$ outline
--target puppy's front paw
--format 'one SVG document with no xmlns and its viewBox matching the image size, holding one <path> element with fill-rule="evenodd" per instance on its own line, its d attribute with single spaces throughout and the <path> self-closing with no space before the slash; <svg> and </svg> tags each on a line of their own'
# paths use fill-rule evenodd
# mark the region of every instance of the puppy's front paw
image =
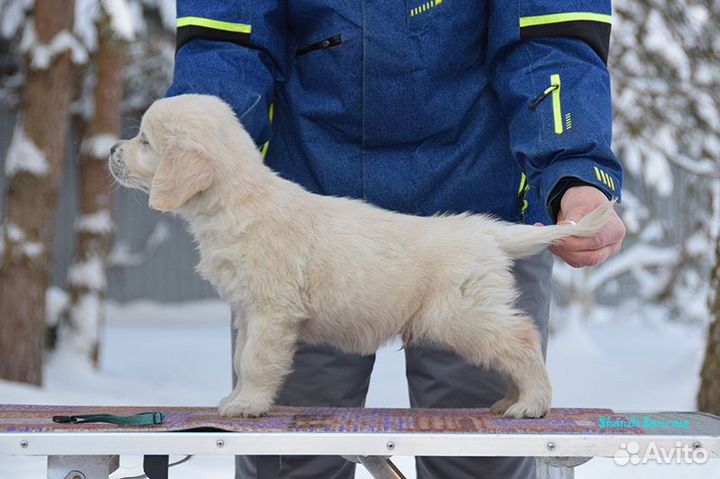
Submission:
<svg viewBox="0 0 720 479">
<path fill-rule="evenodd" d="M 517 397 L 504 397 L 492 405 L 489 409 L 491 413 L 503 415 L 507 411 L 509 407 L 513 405 L 517 401 Z"/>
<path fill-rule="evenodd" d="M 223 399 L 219 406 L 219 411 L 222 416 L 227 417 L 245 417 L 252 418 L 265 416 L 272 406 L 272 402 L 258 398 L 256 399 L 251 399 L 241 393 L 237 395 L 232 394 Z"/>
<path fill-rule="evenodd" d="M 540 401 L 536 402 L 526 402 L 520 401 L 508 406 L 504 413 L 504 416 L 510 418 L 540 418 L 545 416 L 550 410 L 549 406 L 546 406 L 544 402 Z"/>
</svg>

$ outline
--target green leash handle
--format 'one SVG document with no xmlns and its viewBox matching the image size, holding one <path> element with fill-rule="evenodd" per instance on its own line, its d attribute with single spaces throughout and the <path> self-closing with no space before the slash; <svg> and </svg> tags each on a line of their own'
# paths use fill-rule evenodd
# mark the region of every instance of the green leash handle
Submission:
<svg viewBox="0 0 720 479">
<path fill-rule="evenodd" d="M 56 423 L 72 424 L 89 423 L 106 423 L 129 426 L 149 426 L 161 424 L 165 421 L 165 415 L 161 412 L 145 412 L 129 416 L 122 416 L 107 414 L 81 415 L 69 416 L 55 416 L 51 419 Z"/>
</svg>

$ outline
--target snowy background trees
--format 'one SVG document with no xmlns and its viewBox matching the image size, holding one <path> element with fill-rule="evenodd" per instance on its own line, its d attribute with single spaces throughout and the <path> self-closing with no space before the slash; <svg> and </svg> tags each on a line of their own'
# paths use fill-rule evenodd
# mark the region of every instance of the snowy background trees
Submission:
<svg viewBox="0 0 720 479">
<path fill-rule="evenodd" d="M 123 0 L 32 1 L 6 0 L 0 3 L 0 32 L 5 40 L 4 59 L 11 66 L 0 82 L 5 110 L 18 115 L 4 163 L 5 189 L 2 240 L 4 261 L 0 270 L 0 305 L 3 346 L 0 350 L 0 363 L 11 369 L 0 376 L 40 385 L 46 324 L 45 295 L 52 283 L 63 285 L 66 293 L 49 296 L 64 299 L 62 307 L 51 307 L 49 345 L 64 353 L 79 354 L 97 364 L 99 353 L 99 338 L 107 289 L 114 225 L 112 211 L 113 186 L 105 162 L 110 147 L 118 140 L 124 117 L 138 118 L 141 110 L 163 93 L 170 81 L 173 48 L 174 2 Z M 63 208 L 56 208 L 64 164 L 77 177 L 72 211 L 67 212 L 75 227 L 70 231 L 61 223 L 57 233 L 72 236 L 72 262 L 54 279 L 52 264 L 67 258 L 67 251 L 52 251 L 54 218 Z"/>
<path fill-rule="evenodd" d="M 176 385 L 194 380 L 172 376 L 173 363 L 159 357 L 192 346 L 188 339 L 216 333 L 199 348 L 214 352 L 225 334 L 226 309 L 217 303 L 169 304 L 157 301 L 212 298 L 212 290 L 191 272 L 196 257 L 180 223 L 148 211 L 145 197 L 110 187 L 103 160 L 116 137 L 131 134 L 144 108 L 164 93 L 171 80 L 174 47 L 175 0 L 0 0 L 0 283 L 0 379 L 44 385 L 44 389 L 25 388 L 0 380 L 0 400 L 78 402 L 79 397 L 68 392 L 69 371 L 91 384 L 98 401 L 117 399 L 124 403 L 171 402 L 174 395 L 202 403 L 221 396 L 226 379 L 208 378 L 204 395 Z M 696 396 L 702 409 L 720 414 L 720 242 L 720 0 L 616 0 L 610 63 L 614 83 L 615 149 L 627 169 L 621 212 L 629 232 L 623 252 L 597 268 L 577 271 L 558 262 L 549 361 L 560 405 L 661 409 L 694 409 Z M 394 388 L 402 379 L 400 356 L 386 353 L 385 373 L 377 375 L 372 405 L 403 405 Z M 126 377 L 152 361 L 171 378 L 165 382 L 169 393 L 154 396 Z M 145 342 L 145 334 L 162 335 L 163 320 L 184 323 L 186 335 L 174 337 L 179 349 L 153 348 Z M 590 399 L 579 393 L 604 382 L 609 385 Z M 204 360 L 226 361 L 218 354 Z M 173 277 L 168 286 L 158 279 Z M 632 336 L 633 347 L 622 347 Z"/>
<path fill-rule="evenodd" d="M 48 286 L 54 207 L 67 142 L 73 63 L 87 60 L 85 52 L 70 31 L 73 25 L 73 8 L 64 4 L 63 0 L 49 0 L 35 4 L 34 17 L 25 24 L 19 48 L 23 54 L 25 77 L 20 93 L 20 111 L 5 163 L 5 177 L 7 193 L 3 226 L 3 262 L 0 268 L 0 358 L 1 377 L 41 385 L 44 330 L 44 298 Z"/>
</svg>

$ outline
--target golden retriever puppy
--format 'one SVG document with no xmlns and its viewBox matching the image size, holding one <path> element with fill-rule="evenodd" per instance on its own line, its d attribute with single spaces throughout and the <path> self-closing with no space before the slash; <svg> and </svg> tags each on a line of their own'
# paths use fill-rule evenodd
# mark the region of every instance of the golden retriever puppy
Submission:
<svg viewBox="0 0 720 479">
<path fill-rule="evenodd" d="M 610 215 L 612 203 L 595 211 L 575 225 L 537 227 L 507 223 L 482 215 L 418 217 L 383 210 L 358 200 L 314 195 L 270 170 L 229 106 L 218 98 L 200 95 L 187 95 L 156 101 L 144 116 L 138 136 L 114 146 L 109 160 L 111 173 L 123 185 L 148 192 L 150 208 L 177 213 L 186 219 L 202 256 L 197 269 L 232 306 L 239 324 L 234 365 L 239 380 L 236 388 L 219 405 L 224 416 L 259 416 L 268 412 L 292 364 L 297 342 L 326 343 L 348 352 L 370 354 L 399 334 L 407 342 L 424 342 L 452 349 L 477 366 L 497 368 L 510 383 L 510 394 L 493 406 L 492 411 L 516 418 L 538 418 L 549 412 L 552 389 L 543 363 L 539 335 L 531 319 L 513 306 L 517 295 L 510 269 L 514 258 L 535 254 L 556 240 L 571 235 L 590 236 L 599 231 Z"/>
</svg>

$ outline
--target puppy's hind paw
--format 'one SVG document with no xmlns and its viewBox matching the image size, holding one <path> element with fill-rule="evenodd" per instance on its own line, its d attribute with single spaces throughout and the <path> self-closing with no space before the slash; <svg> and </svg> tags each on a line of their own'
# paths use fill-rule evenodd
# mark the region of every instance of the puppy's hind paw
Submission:
<svg viewBox="0 0 720 479">
<path fill-rule="evenodd" d="M 259 406 L 245 403 L 231 402 L 227 402 L 219 407 L 220 416 L 227 417 L 254 418 L 266 416 L 270 408 L 263 406 Z"/>
<path fill-rule="evenodd" d="M 516 402 L 508 407 L 504 412 L 504 416 L 510 418 L 543 418 L 549 411 L 549 407 L 547 407 L 541 403 L 523 402 Z"/>
<path fill-rule="evenodd" d="M 222 399 L 218 405 L 218 409 L 221 410 L 229 403 L 233 401 L 237 396 L 234 392 L 229 394 Z"/>
</svg>

